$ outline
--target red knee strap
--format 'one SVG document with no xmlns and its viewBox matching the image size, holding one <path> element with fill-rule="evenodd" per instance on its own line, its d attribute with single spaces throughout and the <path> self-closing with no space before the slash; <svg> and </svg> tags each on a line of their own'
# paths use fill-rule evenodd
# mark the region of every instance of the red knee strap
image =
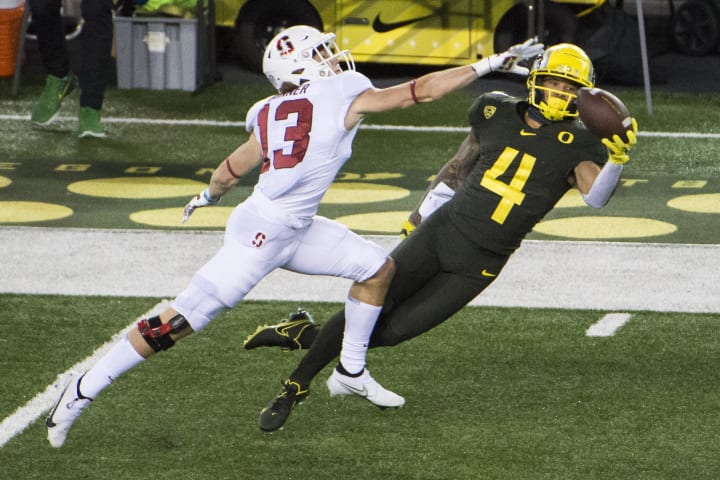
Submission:
<svg viewBox="0 0 720 480">
<path fill-rule="evenodd" d="M 188 325 L 187 321 L 183 316 L 178 314 L 166 323 L 162 323 L 158 316 L 140 320 L 137 325 L 138 330 L 142 337 L 155 352 L 168 349 L 174 346 L 175 342 L 170 335 L 172 333 L 177 333 Z"/>
</svg>

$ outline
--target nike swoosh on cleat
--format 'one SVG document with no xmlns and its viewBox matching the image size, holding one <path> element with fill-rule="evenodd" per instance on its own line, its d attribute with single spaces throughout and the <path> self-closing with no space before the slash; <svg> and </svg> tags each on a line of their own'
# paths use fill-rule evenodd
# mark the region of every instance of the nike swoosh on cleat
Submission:
<svg viewBox="0 0 720 480">
<path fill-rule="evenodd" d="M 289 330 L 297 326 L 301 321 L 296 321 L 282 327 L 278 329 L 276 329 L 277 333 L 283 336 L 288 337 L 289 337 Z"/>
<path fill-rule="evenodd" d="M 372 27 L 375 32 L 381 33 L 385 33 L 405 26 L 410 25 L 435 16 L 435 13 L 402 21 L 385 23 L 380 18 L 380 13 L 378 13 L 373 22 Z"/>
<path fill-rule="evenodd" d="M 535 136 L 538 134 L 534 132 L 530 132 L 523 130 L 525 129 L 521 129 L 520 134 L 522 136 Z"/>
<path fill-rule="evenodd" d="M 63 395 L 64 397 L 65 392 L 70 385 L 69 383 L 62 392 L 60 397 L 50 411 L 48 415 L 45 420 L 46 427 L 51 428 L 55 427 L 57 425 L 53 420 L 54 415 L 60 405 Z"/>
<path fill-rule="evenodd" d="M 50 427 L 52 427 L 56 425 L 52 419 L 56 410 L 57 410 L 58 404 L 56 404 L 49 413 L 47 417 L 46 418 L 46 425 Z"/>
<path fill-rule="evenodd" d="M 58 100 L 61 101 L 74 89 L 74 87 L 71 83 L 67 83 L 64 88 L 62 92 L 58 93 Z"/>
<path fill-rule="evenodd" d="M 345 383 L 341 383 L 344 387 L 356 394 L 363 397 L 367 397 L 368 394 L 367 387 L 363 385 L 362 389 L 359 389 Z"/>
<path fill-rule="evenodd" d="M 492 273 L 487 271 L 488 270 L 483 269 L 481 272 L 481 275 L 487 277 L 495 277 L 497 274 Z"/>
</svg>

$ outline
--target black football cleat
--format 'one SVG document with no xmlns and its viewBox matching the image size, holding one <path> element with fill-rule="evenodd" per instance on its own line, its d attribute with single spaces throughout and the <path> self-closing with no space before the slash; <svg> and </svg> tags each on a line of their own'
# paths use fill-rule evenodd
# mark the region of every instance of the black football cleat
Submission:
<svg viewBox="0 0 720 480">
<path fill-rule="evenodd" d="M 308 337 L 307 334 L 318 327 L 310 314 L 306 310 L 298 309 L 298 311 L 290 314 L 288 319 L 274 325 L 267 325 L 259 326 L 255 331 L 247 337 L 243 343 L 244 348 L 248 350 L 260 347 L 279 347 L 285 350 L 293 350 L 308 349 L 311 345 L 315 335 Z"/>
<path fill-rule="evenodd" d="M 309 387 L 301 385 L 287 378 L 283 383 L 283 388 L 279 394 L 261 412 L 259 419 L 259 428 L 266 432 L 271 432 L 282 428 L 286 422 L 294 406 L 300 404 L 306 399 L 309 394 Z"/>
</svg>

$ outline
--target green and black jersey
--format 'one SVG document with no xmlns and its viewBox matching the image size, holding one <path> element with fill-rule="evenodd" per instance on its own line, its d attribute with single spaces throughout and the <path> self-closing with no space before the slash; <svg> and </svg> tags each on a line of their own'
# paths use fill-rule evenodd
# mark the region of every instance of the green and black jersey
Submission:
<svg viewBox="0 0 720 480">
<path fill-rule="evenodd" d="M 536 129 L 529 128 L 522 118 L 528 104 L 521 99 L 498 92 L 492 92 L 480 96 L 469 109 L 469 123 L 481 149 L 478 160 L 452 201 L 448 204 L 450 218 L 457 228 L 481 247 L 502 255 L 508 255 L 518 248 L 523 238 L 547 213 L 570 188 L 574 169 L 582 161 L 592 161 L 602 166 L 607 158 L 607 151 L 600 141 L 595 137 L 577 120 L 567 120 L 548 124 Z"/>
</svg>

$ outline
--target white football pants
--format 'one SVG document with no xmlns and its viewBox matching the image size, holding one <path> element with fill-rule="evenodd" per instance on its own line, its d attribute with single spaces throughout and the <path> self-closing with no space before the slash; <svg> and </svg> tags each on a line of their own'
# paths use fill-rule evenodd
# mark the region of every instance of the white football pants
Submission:
<svg viewBox="0 0 720 480">
<path fill-rule="evenodd" d="M 373 276 L 386 261 L 387 254 L 382 247 L 357 235 L 344 225 L 321 216 L 305 220 L 292 218 L 256 191 L 251 197 L 235 208 L 227 223 L 223 245 L 213 258 L 197 271 L 187 288 L 177 296 L 172 307 L 187 319 L 194 331 L 199 331 L 224 310 L 232 307 L 245 298 L 252 288 L 277 267 L 304 274 L 333 276 L 359 281 L 363 281 Z"/>
</svg>

